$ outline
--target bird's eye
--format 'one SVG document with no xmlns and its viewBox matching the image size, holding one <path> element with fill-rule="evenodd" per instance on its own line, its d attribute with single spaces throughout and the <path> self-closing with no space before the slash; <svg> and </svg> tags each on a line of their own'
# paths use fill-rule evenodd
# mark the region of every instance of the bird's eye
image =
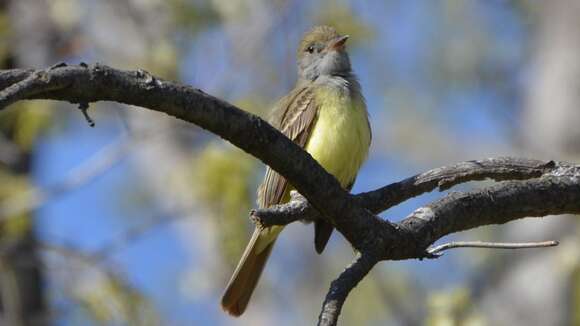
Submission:
<svg viewBox="0 0 580 326">
<path fill-rule="evenodd" d="M 306 52 L 311 53 L 315 52 L 314 51 L 314 46 L 309 46 L 306 50 Z"/>
</svg>

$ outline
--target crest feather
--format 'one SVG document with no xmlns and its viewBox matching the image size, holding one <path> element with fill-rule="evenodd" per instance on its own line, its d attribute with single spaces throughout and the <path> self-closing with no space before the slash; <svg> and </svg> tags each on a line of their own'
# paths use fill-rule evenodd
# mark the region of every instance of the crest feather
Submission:
<svg viewBox="0 0 580 326">
<path fill-rule="evenodd" d="M 325 25 L 317 26 L 306 32 L 301 41 L 298 48 L 298 57 L 300 57 L 302 53 L 304 53 L 308 47 L 314 43 L 322 43 L 324 44 L 340 36 L 334 27 L 329 26 Z"/>
</svg>

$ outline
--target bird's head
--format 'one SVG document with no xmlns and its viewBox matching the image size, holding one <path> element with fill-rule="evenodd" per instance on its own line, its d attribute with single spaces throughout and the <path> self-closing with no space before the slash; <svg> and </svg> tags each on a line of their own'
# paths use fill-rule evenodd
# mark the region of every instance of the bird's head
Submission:
<svg viewBox="0 0 580 326">
<path fill-rule="evenodd" d="M 299 71 L 299 76 L 303 79 L 310 80 L 314 80 L 320 76 L 329 75 L 339 75 L 349 73 L 351 69 L 350 61 L 347 53 L 345 49 L 345 43 L 349 36 L 338 34 L 334 28 L 329 26 L 317 26 L 305 34 L 299 46 L 297 55 Z"/>
</svg>

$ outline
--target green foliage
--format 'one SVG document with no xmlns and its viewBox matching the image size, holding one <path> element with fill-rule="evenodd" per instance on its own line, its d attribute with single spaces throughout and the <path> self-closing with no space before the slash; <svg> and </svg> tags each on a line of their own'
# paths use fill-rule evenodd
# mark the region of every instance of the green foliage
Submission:
<svg viewBox="0 0 580 326">
<path fill-rule="evenodd" d="M 109 274 L 101 277 L 99 275 L 92 280 L 90 287 L 75 293 L 76 298 L 92 317 L 102 325 L 159 325 L 159 317 L 152 304 L 140 293 L 117 277 Z"/>
<path fill-rule="evenodd" d="M 0 12 L 0 62 L 3 62 L 6 57 L 10 54 L 10 49 L 9 47 L 10 43 L 9 39 L 10 33 L 10 25 L 9 18 L 5 12 Z"/>
<path fill-rule="evenodd" d="M 426 321 L 426 325 L 431 326 L 481 326 L 486 325 L 485 321 L 481 315 L 474 313 L 471 297 L 468 289 L 464 288 L 459 288 L 449 292 L 435 292 L 431 294 L 428 300 L 428 316 Z"/>
<path fill-rule="evenodd" d="M 379 271 L 372 271 L 351 293 L 348 298 L 347 304 L 343 308 L 342 318 L 345 319 L 341 321 L 346 325 L 366 325 L 375 323 L 388 318 L 390 314 L 389 308 L 382 299 L 381 287 L 378 283 L 382 281 L 374 276 Z"/>
<path fill-rule="evenodd" d="M 339 32 L 350 35 L 349 44 L 356 44 L 374 38 L 374 32 L 371 26 L 353 13 L 352 9 L 347 6 L 343 1 L 327 1 L 324 5 L 320 6 L 320 11 L 317 18 L 314 20 L 318 23 L 332 26 L 336 26 Z"/>
<path fill-rule="evenodd" d="M 255 96 L 248 96 L 241 99 L 236 100 L 235 103 L 236 106 L 244 110 L 263 117 L 267 120 L 268 116 L 271 112 L 271 107 L 272 103 L 268 103 L 265 99 Z"/>
<path fill-rule="evenodd" d="M 179 27 L 181 31 L 192 35 L 211 26 L 219 21 L 219 16 L 210 2 L 202 1 L 173 0 L 168 1 L 175 24 Z"/>
<path fill-rule="evenodd" d="M 28 199 L 26 194 L 30 192 L 31 187 L 26 176 L 13 174 L 8 171 L 0 169 L 0 207 L 4 207 L 7 199 L 17 198 L 20 200 L 24 201 Z M 31 224 L 29 214 L 23 213 L 17 216 L 7 216 L 5 221 L 0 221 L 0 244 L 14 241 L 30 230 Z"/>
<path fill-rule="evenodd" d="M 228 260 L 234 262 L 236 257 L 244 247 L 247 240 L 247 228 L 248 222 L 247 218 L 255 189 L 252 182 L 255 178 L 255 161 L 243 152 L 235 148 L 216 143 L 210 143 L 207 147 L 197 154 L 192 166 L 194 170 L 192 183 L 201 203 L 203 203 L 213 217 L 219 220 L 221 241 Z"/>
<path fill-rule="evenodd" d="M 164 39 L 157 42 L 155 47 L 148 52 L 147 62 L 145 64 L 151 71 L 165 78 L 173 79 L 177 78 L 177 64 L 179 61 L 179 54 L 174 44 L 168 40 Z"/>
<path fill-rule="evenodd" d="M 11 135 L 14 141 L 22 150 L 26 152 L 31 150 L 38 136 L 52 125 L 52 113 L 54 110 L 51 103 L 46 101 L 32 101 L 30 102 L 20 102 L 16 104 L 9 110 L 0 113 L 0 129 Z"/>
</svg>

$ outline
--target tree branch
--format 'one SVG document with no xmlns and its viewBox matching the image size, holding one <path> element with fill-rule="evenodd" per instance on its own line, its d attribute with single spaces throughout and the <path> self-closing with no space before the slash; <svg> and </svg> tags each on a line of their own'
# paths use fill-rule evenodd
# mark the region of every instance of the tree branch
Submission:
<svg viewBox="0 0 580 326">
<path fill-rule="evenodd" d="M 427 248 L 443 236 L 484 225 L 503 223 L 528 216 L 545 216 L 551 214 L 580 213 L 580 167 L 562 162 L 548 162 L 511 158 L 501 158 L 464 162 L 452 166 L 439 168 L 372 191 L 352 196 L 342 189 L 337 181 L 303 150 L 260 118 L 237 108 L 198 89 L 159 79 L 144 71 L 122 71 L 98 64 L 73 66 L 60 64 L 45 70 L 16 70 L 0 71 L 0 110 L 17 101 L 29 99 L 53 99 L 86 105 L 98 101 L 113 101 L 142 107 L 161 112 L 195 124 L 216 134 L 261 160 L 285 177 L 306 200 L 297 196 L 288 204 L 252 211 L 252 218 L 261 226 L 282 225 L 298 220 L 322 218 L 329 220 L 361 255 L 331 285 L 320 314 L 319 325 L 335 325 L 342 306 L 350 291 L 378 261 L 430 257 Z M 446 189 L 464 182 L 485 179 L 498 181 L 511 180 L 465 193 L 452 193 L 417 210 L 399 223 L 393 224 L 374 215 L 417 195 L 436 189 Z"/>
<path fill-rule="evenodd" d="M 323 303 L 322 309 L 319 317 L 318 326 L 332 326 L 336 325 L 343 305 L 350 291 L 363 279 L 379 260 L 378 258 L 362 253 L 364 254 L 358 254 L 354 261 L 340 274 L 338 278 L 331 283 L 330 288 Z"/>
<path fill-rule="evenodd" d="M 386 186 L 370 192 L 360 194 L 357 199 L 359 203 L 375 213 L 379 213 L 411 198 L 439 188 L 440 191 L 449 189 L 456 185 L 471 181 L 479 181 L 489 179 L 496 181 L 511 180 L 523 180 L 538 177 L 557 168 L 557 164 L 553 161 L 547 162 L 536 160 L 508 157 L 500 157 L 462 162 L 451 166 L 433 169 L 426 172 Z M 568 166 L 568 164 L 559 162 L 558 166 Z"/>
<path fill-rule="evenodd" d="M 92 65 L 69 66 L 60 64 L 45 70 L 36 71 L 24 70 L 11 70 L 0 72 L 0 85 L 7 87 L 0 92 L 0 110 L 17 100 L 32 99 L 49 99 L 65 101 L 73 103 L 87 103 L 106 100 L 139 106 L 165 113 L 185 121 L 193 123 L 218 135 L 266 163 L 281 174 L 327 218 L 331 220 L 335 226 L 355 248 L 360 250 L 369 245 L 364 235 L 377 228 L 391 228 L 390 223 L 380 220 L 366 210 L 354 203 L 351 196 L 342 188 L 333 176 L 328 173 L 307 153 L 262 119 L 196 89 L 157 78 L 144 71 L 122 71 L 98 64 Z M 9 86 L 8 80 L 16 84 Z M 353 219 L 360 222 L 350 223 Z"/>
<path fill-rule="evenodd" d="M 458 163 L 451 166 L 433 169 L 406 179 L 380 188 L 372 191 L 355 195 L 354 200 L 359 204 L 376 214 L 380 213 L 407 200 L 422 194 L 436 189 L 445 190 L 459 184 L 471 181 L 478 181 L 489 179 L 496 181 L 509 180 L 520 180 L 534 178 L 559 169 L 570 167 L 568 163 L 549 161 L 548 162 L 528 159 L 507 157 L 482 159 Z M 275 225 L 282 225 L 301 220 L 314 220 L 322 217 L 310 203 L 302 197 L 295 196 L 289 204 L 254 210 L 251 213 L 252 219 L 258 221 L 265 227 Z"/>
<path fill-rule="evenodd" d="M 420 253 L 425 251 L 428 246 L 446 235 L 486 225 L 501 224 L 526 217 L 537 217 L 561 214 L 580 214 L 580 193 L 579 174 L 564 176 L 547 176 L 542 178 L 523 181 L 510 181 L 478 190 L 464 193 L 452 193 L 424 207 L 418 209 L 396 225 L 409 236 L 400 237 L 402 242 L 396 243 L 391 253 L 386 255 L 384 259 L 397 259 L 420 258 Z"/>
</svg>

